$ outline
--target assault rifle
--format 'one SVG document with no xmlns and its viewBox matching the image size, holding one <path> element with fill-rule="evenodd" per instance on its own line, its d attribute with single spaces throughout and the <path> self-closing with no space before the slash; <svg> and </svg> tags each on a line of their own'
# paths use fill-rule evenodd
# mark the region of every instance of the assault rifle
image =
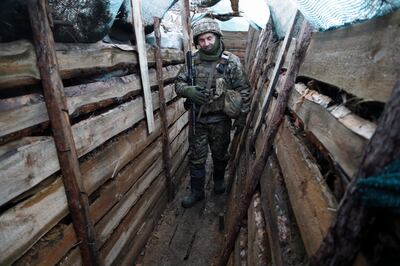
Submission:
<svg viewBox="0 0 400 266">
<path fill-rule="evenodd" d="M 186 55 L 187 71 L 187 81 L 188 85 L 193 86 L 195 85 L 195 81 L 193 72 L 192 55 L 191 51 L 187 51 Z M 192 119 L 191 120 L 193 135 L 195 135 L 196 117 L 196 107 L 195 103 L 192 102 L 191 105 L 191 109 L 190 114 Z"/>
</svg>

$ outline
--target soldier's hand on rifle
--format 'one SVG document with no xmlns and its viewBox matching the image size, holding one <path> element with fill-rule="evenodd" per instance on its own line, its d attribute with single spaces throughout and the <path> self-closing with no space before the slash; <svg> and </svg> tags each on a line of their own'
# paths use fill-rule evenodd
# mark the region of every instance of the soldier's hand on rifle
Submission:
<svg viewBox="0 0 400 266">
<path fill-rule="evenodd" d="M 199 105 L 202 105 L 206 103 L 207 101 L 207 96 L 201 91 L 205 90 L 201 87 L 199 86 L 184 86 L 182 92 L 183 96 L 190 99 L 191 100 L 195 103 Z"/>
</svg>

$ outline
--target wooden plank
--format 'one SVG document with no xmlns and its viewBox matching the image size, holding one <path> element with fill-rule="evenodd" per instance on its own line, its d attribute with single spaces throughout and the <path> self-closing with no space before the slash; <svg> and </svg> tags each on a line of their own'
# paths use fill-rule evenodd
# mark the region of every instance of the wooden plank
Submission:
<svg viewBox="0 0 400 266">
<path fill-rule="evenodd" d="M 96 200 L 91 204 L 90 208 L 91 216 L 94 222 L 99 221 L 111 208 L 115 204 L 121 199 L 121 197 L 155 160 L 158 157 L 161 146 L 159 140 L 152 144 L 142 153 L 135 159 L 129 163 L 129 165 L 124 167 L 123 170 L 117 173 L 111 182 L 102 187 Z M 46 245 L 43 244 L 44 241 L 40 241 L 26 254 L 15 264 L 18 265 L 55 265 L 76 242 L 76 238 L 70 224 L 69 226 L 60 232 L 63 237 L 55 240 L 48 241 Z M 178 151 L 180 145 L 187 137 L 187 126 L 184 128 L 180 126 L 180 121 L 186 120 L 186 126 L 188 121 L 187 116 L 182 116 L 170 129 L 170 137 L 174 138 L 180 131 L 179 137 L 175 138 L 174 142 L 172 146 L 174 152 Z M 113 165 L 110 165 L 108 171 L 115 171 Z M 50 231 L 47 238 L 51 239 L 52 232 Z M 105 168 L 105 166 L 97 165 L 98 168 Z"/>
<path fill-rule="evenodd" d="M 328 151 L 334 159 L 350 178 L 356 173 L 364 147 L 375 131 L 376 125 L 373 123 L 359 117 L 354 114 L 344 106 L 331 104 L 332 100 L 328 97 L 309 89 L 304 84 L 296 84 L 289 101 L 289 107 L 303 123 L 305 132 L 311 132 Z"/>
<path fill-rule="evenodd" d="M 138 232 L 127 242 L 127 244 L 120 253 L 120 255 L 114 263 L 116 265 L 131 265 L 135 262 L 138 257 L 140 253 L 144 248 L 154 228 L 157 224 L 159 220 L 159 216 L 163 213 L 166 207 L 166 198 L 163 194 L 160 198 L 155 208 L 151 213 L 145 220 Z M 179 167 L 174 174 L 175 178 L 173 181 L 176 183 L 184 176 L 186 175 L 187 171 L 188 161 L 187 156 L 186 158 L 179 166 Z"/>
<path fill-rule="evenodd" d="M 251 53 L 251 49 L 253 45 L 253 44 L 256 40 L 256 38 L 254 37 L 256 33 L 256 31 L 253 27 L 249 27 L 247 38 L 247 42 L 245 56 L 245 69 L 246 73 L 248 73 L 250 65 L 250 60 L 249 60 L 252 55 Z"/>
<path fill-rule="evenodd" d="M 132 208 L 129 212 L 123 219 L 116 229 L 113 231 L 111 236 L 104 244 L 100 251 L 106 265 L 114 264 L 115 260 L 119 257 L 125 246 L 131 242 L 139 227 L 146 219 L 149 213 L 154 207 L 154 202 L 161 197 L 160 195 L 165 192 L 165 178 L 160 174 L 155 180 L 146 192 Z M 64 261 L 64 265 L 79 265 L 80 263 L 79 250 L 74 250 L 68 254 Z M 187 141 L 180 150 L 180 152 L 174 157 L 173 174 L 176 170 L 185 157 L 188 147 Z M 154 163 L 153 167 L 161 169 L 160 164 Z"/>
<path fill-rule="evenodd" d="M 169 201 L 172 201 L 174 197 L 174 190 L 173 185 L 171 179 L 171 166 L 170 143 L 168 135 L 168 123 L 166 115 L 166 103 L 164 93 L 164 89 L 162 71 L 161 44 L 160 19 L 155 17 L 154 18 L 154 30 L 156 41 L 156 48 L 155 53 L 156 61 L 157 75 L 159 95 L 160 109 L 162 135 L 163 142 L 162 151 L 164 172 L 167 184 L 168 198 Z"/>
<path fill-rule="evenodd" d="M 256 48 L 258 43 L 258 41 L 260 37 L 261 32 L 260 30 L 256 30 L 255 29 L 254 34 L 252 37 L 251 43 L 251 47 L 249 51 L 248 59 L 246 67 L 247 73 L 249 73 L 251 69 L 251 65 L 252 66 L 255 59 Z"/>
<path fill-rule="evenodd" d="M 247 252 L 247 247 L 248 241 L 247 243 L 248 235 L 247 229 L 242 227 L 236 240 L 235 248 L 234 249 L 235 265 L 246 265 L 248 253 Z"/>
<path fill-rule="evenodd" d="M 127 167 L 131 170 L 135 171 L 127 175 L 122 173 L 117 174 L 113 181 L 101 188 L 98 198 L 91 204 L 90 209 L 91 217 L 95 223 L 103 216 L 104 216 L 111 207 L 118 202 L 122 194 L 137 180 L 147 167 L 151 165 L 155 160 L 157 153 L 155 148 L 160 148 L 160 142 L 156 142 L 151 146 L 130 164 L 137 167 Z M 63 237 L 53 240 L 47 241 L 46 246 L 43 240 L 34 245 L 23 257 L 14 264 L 19 265 L 55 265 L 77 241 L 72 225 L 70 224 L 59 233 Z M 51 236 L 46 238 L 51 239 L 52 230 L 41 239 L 45 239 L 48 234 Z"/>
<path fill-rule="evenodd" d="M 379 212 L 372 211 L 360 197 L 359 191 L 359 181 L 362 179 L 379 175 L 385 171 L 389 165 L 393 166 L 392 171 L 398 166 L 398 160 L 400 157 L 400 149 L 397 147 L 400 142 L 400 120 L 398 119 L 400 115 L 400 81 L 397 81 L 393 89 L 390 97 L 379 120 L 376 131 L 366 147 L 362 158 L 357 176 L 348 187 L 345 195 L 341 202 L 339 209 L 326 237 L 320 246 L 316 255 L 311 261 L 311 265 L 347 265 L 351 264 L 362 246 L 367 245 L 369 251 L 378 249 L 387 251 L 392 250 L 393 246 L 385 241 L 383 242 L 369 239 L 365 237 L 367 232 L 378 231 L 380 237 L 387 239 L 393 244 L 397 238 L 396 229 L 398 225 L 398 220 L 390 213 L 383 215 Z M 371 257 L 371 263 L 380 264 L 389 264 L 393 262 L 390 257 L 385 263 L 385 253 L 377 252 L 372 252 Z M 390 230 L 382 230 L 381 225 L 389 226 Z M 395 243 L 395 250 L 399 248 Z"/>
<path fill-rule="evenodd" d="M 315 253 L 327 231 L 334 216 L 334 212 L 337 206 L 336 202 L 326 185 L 316 163 L 309 159 L 313 157 L 308 151 L 304 144 L 297 138 L 289 127 L 287 120 L 283 123 L 279 131 L 275 142 L 276 144 L 275 148 L 279 161 L 288 192 L 290 200 L 301 234 L 307 252 L 310 256 Z"/>
<path fill-rule="evenodd" d="M 138 63 L 137 56 L 134 52 L 134 46 L 109 44 L 99 42 L 92 44 L 70 44 L 56 43 L 56 49 L 57 59 L 59 64 L 59 68 L 62 79 L 66 79 L 86 75 L 100 74 L 110 70 L 122 67 L 128 67 L 132 68 Z M 36 64 L 36 57 L 32 43 L 24 40 L 7 43 L 0 43 L 0 89 L 32 84 L 39 83 L 40 77 Z M 176 49 L 164 48 L 162 52 L 164 63 L 182 63 L 185 59 L 182 51 Z M 150 65 L 155 63 L 154 59 L 154 50 L 149 47 L 147 53 Z"/>
<path fill-rule="evenodd" d="M 255 125 L 255 129 L 250 141 L 250 147 L 254 147 L 256 140 L 262 125 L 262 123 L 268 110 L 270 103 L 272 100 L 273 95 L 276 90 L 276 86 L 279 78 L 281 69 L 286 57 L 287 52 L 293 35 L 296 22 L 300 15 L 300 11 L 299 13 L 298 9 L 293 17 L 282 44 L 277 60 L 275 64 L 274 70 L 268 86 L 266 98 L 264 96 L 261 111 L 258 116 Z"/>
<path fill-rule="evenodd" d="M 62 178 L 68 203 L 69 211 L 77 238 L 82 256 L 82 262 L 86 265 L 102 265 L 99 254 L 92 220 L 89 215 L 89 204 L 88 195 L 83 185 L 76 147 L 73 139 L 72 130 L 68 114 L 65 112 L 66 108 L 66 103 L 63 91 L 63 84 L 58 69 L 58 64 L 55 51 L 53 34 L 49 24 L 49 12 L 46 0 L 34 0 L 28 2 L 28 9 L 37 59 L 37 66 L 39 70 L 42 83 L 43 91 L 48 112 L 57 153 L 58 160 L 61 168 Z"/>
<path fill-rule="evenodd" d="M 399 56 L 400 38 L 400 11 L 396 11 L 388 15 L 344 28 L 326 32 L 316 33 L 313 37 L 304 62 L 302 65 L 299 75 L 313 78 L 339 87 L 361 99 L 368 101 L 375 101 L 386 102 L 394 85 L 400 74 L 400 60 Z"/>
<path fill-rule="evenodd" d="M 125 217 L 129 210 L 135 203 L 138 199 L 145 191 L 157 176 L 161 173 L 162 169 L 162 162 L 160 157 L 143 175 L 143 177 L 137 182 L 134 185 L 119 202 L 118 204 L 114 206 L 112 210 L 108 212 L 104 218 L 96 225 L 96 230 L 100 245 L 104 244 L 114 230 L 118 225 L 124 216 Z M 187 140 L 187 131 L 183 131 L 182 138 Z M 174 142 L 175 150 L 179 146 L 180 142 L 176 141 Z M 180 160 L 177 160 L 173 163 L 176 164 L 180 162 Z M 158 150 L 162 149 L 158 146 Z M 165 189 L 165 186 L 162 187 Z M 165 180 L 163 183 L 165 184 Z"/>
<path fill-rule="evenodd" d="M 8 260 L 16 260 L 60 220 L 67 214 L 67 204 L 63 187 L 59 178 L 55 182 L 36 195 L 20 203 L 14 207 L 4 212 L 0 215 L 0 227 L 2 230 L 0 237 L 0 251 L 2 255 L 0 259 L 0 264 Z M 152 141 L 160 134 L 160 120 L 156 119 L 156 124 L 158 131 L 151 135 L 147 135 L 144 123 L 139 124 L 133 131 L 121 137 L 121 141 L 107 147 L 95 157 L 90 158 L 81 165 L 82 176 L 85 176 L 84 183 L 86 190 L 91 193 L 108 179 L 114 176 L 115 172 L 122 168 L 128 162 L 134 158 Z M 185 112 L 182 103 L 179 101 L 168 107 L 168 118 L 171 124 Z"/>
<path fill-rule="evenodd" d="M 121 253 L 123 256 L 120 255 L 113 264 L 115 265 L 128 266 L 133 265 L 136 260 L 145 246 L 155 227 L 158 223 L 161 215 L 165 209 L 167 204 L 167 198 L 166 193 L 163 193 L 153 209 L 151 209 L 150 214 L 146 218 L 142 225 L 134 235 L 134 238 L 130 241 L 127 242 L 128 244 Z"/>
<path fill-rule="evenodd" d="M 147 220 L 148 214 L 154 207 L 150 206 L 139 207 L 139 210 L 145 210 L 146 212 L 143 218 L 138 217 L 138 211 L 133 210 L 129 213 L 128 217 L 125 217 L 123 222 L 119 225 L 116 231 L 112 234 L 112 239 L 108 240 L 104 247 L 100 250 L 107 265 L 118 265 L 118 257 L 123 258 L 124 256 L 123 252 L 126 247 L 129 246 L 131 241 L 133 241 L 136 234 L 135 229 L 135 225 L 139 226 Z M 151 191 L 146 192 L 145 197 L 149 197 L 157 199 L 154 195 L 158 196 L 160 198 L 160 194 L 165 192 L 165 178 L 161 177 L 162 180 L 157 180 L 160 182 L 156 182 L 157 189 L 156 192 L 149 190 Z M 185 144 L 178 154 L 174 157 L 174 165 L 175 171 L 179 166 L 183 160 L 186 153 L 188 149 L 188 144 Z M 146 202 L 150 201 L 151 204 L 151 200 L 146 200 Z M 136 205 L 132 208 L 136 209 Z"/>
<path fill-rule="evenodd" d="M 137 96 L 141 91 L 141 85 L 139 77 L 135 74 L 122 77 L 115 77 L 105 81 L 97 82 L 63 88 L 66 96 L 67 105 L 69 114 L 73 116 L 84 114 L 116 102 L 125 96 Z M 10 99 L 0 100 L 0 137 L 16 132 L 25 128 L 31 127 L 48 121 L 48 115 L 41 95 L 33 94 L 16 97 Z M 176 77 L 181 65 L 175 65 L 173 66 L 168 66 L 163 69 L 163 73 L 164 81 L 168 81 Z M 149 70 L 150 86 L 157 86 L 156 73 L 154 69 Z M 168 92 L 173 90 L 172 86 L 167 88 Z"/>
<path fill-rule="evenodd" d="M 245 189 L 242 192 L 240 197 L 241 201 L 233 218 L 234 223 L 227 230 L 227 231 L 221 253 L 219 257 L 217 265 L 221 266 L 226 265 L 233 247 L 236 237 L 240 229 L 240 223 L 247 213 L 248 208 L 251 199 L 259 182 L 260 177 L 265 166 L 267 160 L 272 151 L 272 145 L 279 127 L 283 119 L 290 93 L 291 88 L 294 86 L 299 67 L 311 36 L 311 27 L 305 20 L 300 34 L 301 38 L 296 55 L 293 60 L 288 71 L 288 76 L 283 87 L 278 96 L 277 105 L 273 112 L 270 124 L 267 130 L 265 140 L 261 154 L 257 157 L 250 171 L 249 170 L 250 175 L 247 180 Z"/>
<path fill-rule="evenodd" d="M 256 50 L 255 59 L 253 64 L 249 72 L 249 81 L 252 87 L 255 87 L 256 79 L 259 75 L 260 73 L 261 65 L 264 61 L 265 58 L 267 45 L 269 44 L 269 40 L 273 38 L 272 25 L 271 23 L 268 23 L 265 28 L 261 31 L 258 42 Z"/>
<path fill-rule="evenodd" d="M 42 181 L 47 177 L 59 170 L 59 166 L 57 162 L 55 146 L 52 138 L 41 138 L 33 145 L 23 146 L 24 141 L 16 141 L 16 150 L 8 153 L 0 159 L 0 185 L 9 189 L 0 191 L 0 205 L 5 203 L 15 197 Z M 138 98 L 117 107 L 107 112 L 80 122 L 74 125 L 72 129 L 75 143 L 79 157 L 91 151 L 112 137 L 129 128 L 138 123 L 144 116 L 142 98 Z M 37 161 L 35 152 L 39 149 L 47 150 L 49 160 L 45 161 Z M 159 107 L 157 94 L 155 91 L 153 98 L 155 108 Z M 20 160 L 17 166 L 11 163 L 17 160 Z M 181 99 L 178 103 L 183 106 L 183 102 Z M 173 100 L 168 97 L 168 101 Z M 44 154 L 38 153 L 42 156 Z"/>
<path fill-rule="evenodd" d="M 180 0 L 179 3 L 180 3 L 181 13 L 182 32 L 183 36 L 183 51 L 186 56 L 187 51 L 191 51 L 192 43 L 190 21 L 190 4 L 188 0 Z"/>
<path fill-rule="evenodd" d="M 145 39 L 143 21 L 142 23 L 141 4 L 141 0 L 131 0 L 132 20 L 134 23 L 134 29 L 136 40 L 136 44 L 138 52 L 142 86 L 144 94 L 144 106 L 146 117 L 149 134 L 154 130 L 153 103 L 152 105 L 150 84 L 148 72 L 148 61 L 147 56 Z"/>
<path fill-rule="evenodd" d="M 247 222 L 248 226 L 248 248 L 247 265 L 258 265 L 260 266 L 271 265 L 270 250 L 264 217 L 262 212 L 261 205 L 260 194 L 256 193 L 253 197 L 252 201 L 248 210 L 248 218 Z"/>
<path fill-rule="evenodd" d="M 223 36 L 223 41 L 225 48 L 229 50 L 232 49 L 242 50 L 245 52 L 247 44 L 247 32 L 237 32 L 239 31 L 229 32 L 224 31 L 222 32 Z"/>
<path fill-rule="evenodd" d="M 288 194 L 276 155 L 273 152 L 267 163 L 260 181 L 261 197 L 261 202 L 265 217 L 267 232 L 269 239 L 269 245 L 271 248 L 272 265 L 281 266 L 294 266 L 301 265 L 308 257 L 305 251 L 298 227 L 297 227 L 290 203 Z"/>
<path fill-rule="evenodd" d="M 149 193 L 142 197 L 140 199 L 135 205 L 121 224 L 116 230 L 116 232 L 113 236 L 117 233 L 124 233 L 125 237 L 120 240 L 126 242 L 127 241 L 129 233 L 136 233 L 147 216 L 148 214 L 155 206 L 154 206 L 157 201 L 162 193 L 166 194 L 166 192 L 163 188 L 165 184 L 165 179 L 160 175 L 154 179 L 156 180 L 149 189 Z M 79 250 L 73 249 L 63 260 L 59 265 L 81 265 L 82 263 L 80 255 Z M 111 252 L 107 249 L 107 245 L 100 250 L 102 258 L 104 261 L 105 265 L 111 265 L 117 254 L 117 252 L 111 253 L 109 257 L 106 256 L 105 250 Z M 113 244 L 117 240 L 112 239 Z M 110 241 L 105 244 L 108 244 L 111 240 Z"/>
</svg>

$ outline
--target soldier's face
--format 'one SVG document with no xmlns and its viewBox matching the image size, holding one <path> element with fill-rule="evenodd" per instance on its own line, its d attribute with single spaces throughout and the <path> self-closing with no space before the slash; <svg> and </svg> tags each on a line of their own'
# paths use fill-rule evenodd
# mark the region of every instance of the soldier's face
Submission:
<svg viewBox="0 0 400 266">
<path fill-rule="evenodd" d="M 214 45 L 214 44 L 216 40 L 216 36 L 212 33 L 204 33 L 198 37 L 198 43 L 201 49 L 202 49 L 205 51 L 210 51 Z"/>
</svg>

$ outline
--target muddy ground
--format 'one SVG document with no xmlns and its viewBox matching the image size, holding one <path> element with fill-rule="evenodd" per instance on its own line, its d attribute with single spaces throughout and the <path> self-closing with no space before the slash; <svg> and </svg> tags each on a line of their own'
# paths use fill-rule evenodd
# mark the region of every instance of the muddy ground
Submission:
<svg viewBox="0 0 400 266">
<path fill-rule="evenodd" d="M 223 217 L 225 210 L 227 198 L 227 194 L 219 195 L 215 195 L 213 191 L 212 170 L 212 165 L 210 158 L 208 158 L 206 184 L 206 199 L 187 209 L 181 208 L 181 199 L 190 192 L 189 177 L 189 173 L 183 180 L 180 189 L 177 193 L 173 201 L 169 203 L 158 224 L 149 240 L 136 265 L 211 265 L 220 250 L 223 238 L 223 232 L 221 226 L 223 227 Z"/>
</svg>

